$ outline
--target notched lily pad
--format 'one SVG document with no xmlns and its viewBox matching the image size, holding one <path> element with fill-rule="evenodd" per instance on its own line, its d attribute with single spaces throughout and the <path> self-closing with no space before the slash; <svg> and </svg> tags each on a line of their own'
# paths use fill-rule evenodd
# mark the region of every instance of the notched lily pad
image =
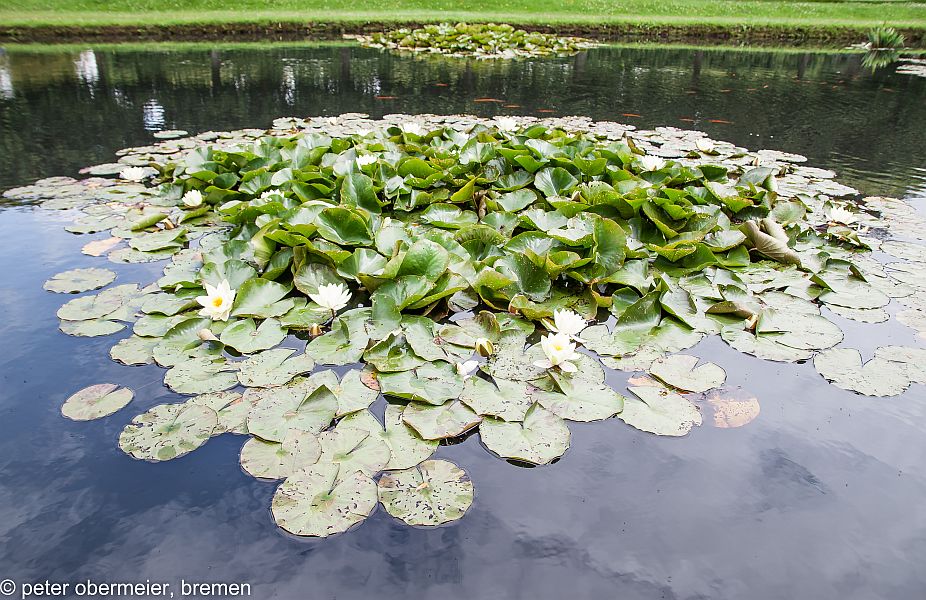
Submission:
<svg viewBox="0 0 926 600">
<path fill-rule="evenodd" d="M 63 405 L 61 411 L 64 416 L 74 421 L 87 421 L 104 417 L 116 412 L 128 404 L 134 396 L 133 390 L 122 388 L 115 384 L 106 383 L 91 385 L 70 396 Z"/>
<path fill-rule="evenodd" d="M 258 479 L 282 479 L 295 474 L 305 468 L 315 464 L 321 454 L 321 448 L 317 436 L 308 432 L 293 429 L 286 434 L 281 442 L 269 442 L 253 437 L 246 442 L 242 448 L 240 456 L 240 464 L 244 471 Z"/>
<path fill-rule="evenodd" d="M 666 384 L 680 390 L 699 393 L 721 386 L 726 378 L 726 372 L 716 364 L 708 362 L 698 366 L 699 359 L 695 356 L 680 354 L 676 354 L 654 361 L 649 370 L 650 374 Z"/>
<path fill-rule="evenodd" d="M 368 476 L 358 471 L 344 473 L 337 463 L 318 463 L 289 476 L 278 488 L 273 498 L 271 508 L 274 520 L 281 528 L 297 536 L 325 537 L 345 531 L 367 518 L 375 509 L 377 501 L 377 484 Z"/>
<path fill-rule="evenodd" d="M 624 422 L 642 431 L 667 436 L 684 436 L 694 427 L 702 424 L 701 412 L 687 399 L 668 389 L 652 386 L 630 387 L 629 389 L 637 398 L 625 398 L 624 409 L 618 417 Z"/>
<path fill-rule="evenodd" d="M 378 483 L 378 494 L 380 501 L 388 513 L 409 525 L 418 526 L 435 526 L 461 519 L 471 505 L 474 497 L 474 490 L 472 482 L 466 472 L 451 462 L 443 460 L 428 460 L 413 468 L 383 475 Z"/>
<path fill-rule="evenodd" d="M 529 409 L 521 422 L 510 422 L 491 417 L 484 418 L 479 430 L 481 440 L 489 450 L 501 457 L 537 465 L 546 464 L 562 456 L 569 447 L 570 433 L 563 419 L 535 403 Z"/>
<path fill-rule="evenodd" d="M 157 405 L 145 413 L 134 418 L 131 424 L 126 426 L 119 437 L 119 446 L 127 454 L 139 460 L 160 461 L 175 459 L 198 448 L 210 438 L 218 420 L 216 412 L 207 406 L 187 403 Z"/>
<path fill-rule="evenodd" d="M 65 271 L 57 274 L 44 283 L 44 290 L 60 293 L 79 293 L 102 288 L 115 280 L 116 275 L 112 270 L 96 268 L 84 268 Z"/>
</svg>

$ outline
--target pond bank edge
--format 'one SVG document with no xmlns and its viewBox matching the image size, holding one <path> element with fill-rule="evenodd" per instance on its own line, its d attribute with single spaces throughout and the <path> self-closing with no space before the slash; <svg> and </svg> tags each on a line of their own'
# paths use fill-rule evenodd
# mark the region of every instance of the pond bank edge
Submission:
<svg viewBox="0 0 926 600">
<path fill-rule="evenodd" d="M 147 25 L 76 25 L 0 26 L 0 43 L 97 43 L 187 41 L 241 42 L 246 41 L 317 41 L 341 39 L 346 35 L 366 34 L 402 27 L 419 27 L 427 24 L 422 22 L 283 22 L 259 22 Z M 674 25 L 635 23 L 597 25 L 577 24 L 542 25 L 532 24 L 514 24 L 519 28 L 553 34 L 585 37 L 604 42 L 695 43 L 701 45 L 741 45 L 779 47 L 821 47 L 836 48 L 863 41 L 865 28 L 848 26 L 710 25 Z M 926 48 L 926 29 L 901 28 L 909 48 Z"/>
</svg>

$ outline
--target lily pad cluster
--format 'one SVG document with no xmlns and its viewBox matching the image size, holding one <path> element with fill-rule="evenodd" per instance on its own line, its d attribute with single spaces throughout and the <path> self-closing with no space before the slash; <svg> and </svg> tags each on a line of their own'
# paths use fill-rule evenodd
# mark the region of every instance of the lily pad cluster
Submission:
<svg viewBox="0 0 926 600">
<path fill-rule="evenodd" d="M 165 366 L 164 384 L 189 400 L 155 407 L 125 427 L 118 444 L 131 457 L 154 461 L 177 459 L 224 432 L 249 435 L 239 458 L 243 469 L 259 479 L 281 480 L 271 507 L 278 525 L 297 535 L 326 536 L 363 521 L 380 502 L 388 513 L 412 525 L 437 525 L 461 517 L 472 503 L 473 486 L 463 469 L 431 456 L 441 446 L 477 432 L 489 452 L 517 464 L 543 465 L 555 462 L 570 447 L 569 421 L 612 420 L 655 435 L 682 436 L 703 423 L 699 407 L 710 407 L 718 427 L 745 425 L 759 413 L 756 399 L 723 392 L 724 369 L 680 353 L 713 334 L 741 352 L 781 363 L 811 361 L 828 381 L 861 394 L 890 395 L 924 381 L 922 348 L 881 347 L 870 365 L 841 343 L 840 318 L 872 323 L 890 318 L 884 309 L 894 298 L 907 305 L 903 322 L 922 325 L 926 304 L 926 254 L 919 243 L 923 222 L 906 203 L 869 197 L 860 206 L 837 199 L 855 193 L 795 154 L 747 150 L 673 128 L 638 133 L 623 125 L 578 119 L 489 121 L 469 117 L 391 116 L 380 122 L 347 114 L 337 119 L 278 119 L 273 129 L 201 134 L 122 152 L 121 164 L 143 167 L 141 182 L 124 180 L 125 172 L 110 166 L 89 171 L 119 178 L 49 179 L 6 195 L 81 211 L 70 231 L 108 236 L 83 246 L 113 262 L 168 261 L 159 280 L 145 287 L 128 283 L 77 296 L 58 311 L 64 333 L 101 336 L 131 324 L 132 334 L 112 346 L 111 357 L 121 363 Z M 71 400 L 66 414 L 102 416 L 132 399 L 106 387 Z M 100 273 L 57 275 L 51 288 L 96 287 Z M 611 370 L 648 372 L 630 382 L 626 396 L 609 383 Z M 885 265 L 871 257 L 873 247 L 900 259 Z"/>
<path fill-rule="evenodd" d="M 415 29 L 404 28 L 357 37 L 363 46 L 405 51 L 443 54 L 458 57 L 472 57 L 482 59 L 509 59 L 542 56 L 568 56 L 596 46 L 595 42 L 584 38 L 560 36 L 538 32 L 529 32 L 506 24 L 482 23 L 472 24 L 460 23 L 454 24 L 442 23 Z"/>
</svg>

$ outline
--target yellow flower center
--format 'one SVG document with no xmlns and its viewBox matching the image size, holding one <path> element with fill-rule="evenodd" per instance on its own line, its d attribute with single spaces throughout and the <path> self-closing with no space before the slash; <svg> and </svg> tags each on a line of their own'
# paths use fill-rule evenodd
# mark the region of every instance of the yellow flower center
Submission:
<svg viewBox="0 0 926 600">
<path fill-rule="evenodd" d="M 221 307 L 223 303 L 223 298 L 221 297 L 216 297 L 212 299 L 212 305 L 216 308 Z"/>
</svg>

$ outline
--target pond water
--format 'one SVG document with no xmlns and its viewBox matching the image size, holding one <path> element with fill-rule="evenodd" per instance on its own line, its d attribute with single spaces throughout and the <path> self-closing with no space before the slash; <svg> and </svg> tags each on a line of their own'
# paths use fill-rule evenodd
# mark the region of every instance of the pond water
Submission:
<svg viewBox="0 0 926 600">
<path fill-rule="evenodd" d="M 55 311 L 66 298 L 42 291 L 46 278 L 67 268 L 112 265 L 79 253 L 88 238 L 63 232 L 68 214 L 26 206 L 0 206 L 0 246 L 4 276 L 0 284 L 0 474 L 0 579 L 27 581 L 165 582 L 180 596 L 180 582 L 245 582 L 261 598 L 683 598 L 915 598 L 926 592 L 926 472 L 926 394 L 919 384 L 896 398 L 867 399 L 827 384 L 809 364 L 774 364 L 741 354 L 712 337 L 691 352 L 726 367 L 730 384 L 758 397 L 762 414 L 742 429 L 699 428 L 683 439 L 657 437 L 612 423 L 572 424 L 572 447 L 556 465 L 520 469 L 488 454 L 474 435 L 435 454 L 464 466 L 476 484 L 476 502 L 461 522 L 434 529 L 412 529 L 379 510 L 359 527 L 328 540 L 303 540 L 277 529 L 268 509 L 276 484 L 257 481 L 240 470 L 237 458 L 244 437 L 220 436 L 185 458 L 157 465 L 132 460 L 117 448 L 117 435 L 132 417 L 154 405 L 180 398 L 162 386 L 163 370 L 155 366 L 128 368 L 109 361 L 108 350 L 118 337 L 76 338 L 60 334 Z M 489 63 L 398 57 L 352 46 L 42 51 L 9 50 L 0 56 L 0 190 L 112 160 L 117 149 L 152 142 L 155 130 L 176 128 L 197 131 L 269 126 L 275 117 L 363 112 L 375 117 L 394 112 L 585 116 L 646 126 L 693 128 L 752 149 L 768 148 L 800 153 L 867 195 L 894 195 L 926 208 L 926 79 L 864 70 L 858 55 L 602 48 L 568 59 Z M 79 424 L 60 417 L 61 402 L 77 389 L 107 380 L 134 388 L 137 397 L 128 408 L 100 421 Z M 866 360 L 880 344 L 918 345 L 914 331 L 895 322 L 866 326 L 823 311 L 847 333 L 843 346 L 859 348 Z M 119 281 L 152 281 L 161 265 L 119 266 Z"/>
</svg>

